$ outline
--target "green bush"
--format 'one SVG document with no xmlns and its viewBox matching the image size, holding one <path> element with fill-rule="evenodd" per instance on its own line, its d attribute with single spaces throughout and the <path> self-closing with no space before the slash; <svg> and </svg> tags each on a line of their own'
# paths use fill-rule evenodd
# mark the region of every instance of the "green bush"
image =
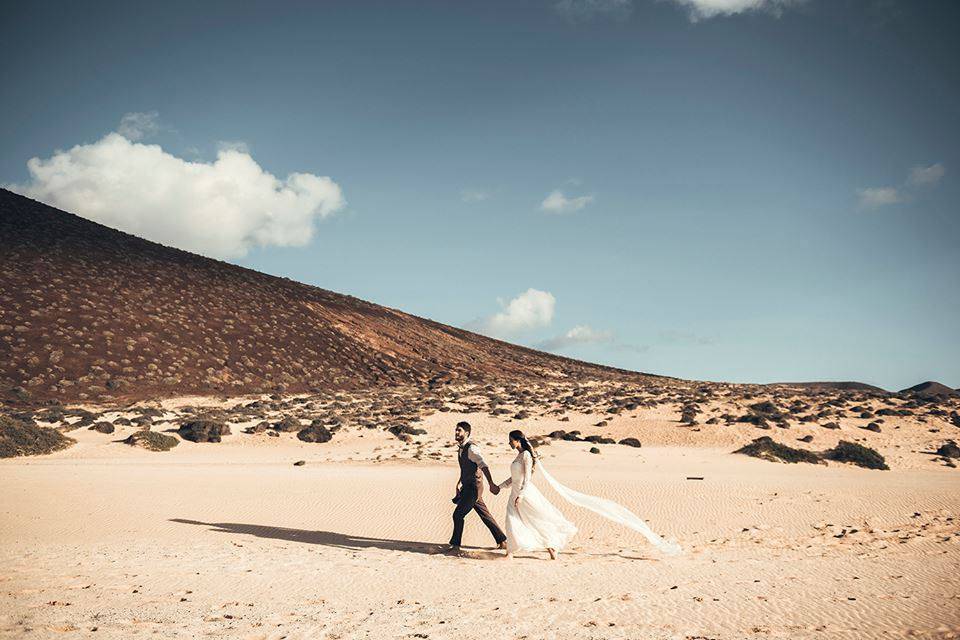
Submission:
<svg viewBox="0 0 960 640">
<path fill-rule="evenodd" d="M 794 463 L 803 462 L 817 464 L 821 463 L 820 457 L 814 452 L 790 447 L 776 442 L 767 435 L 754 440 L 750 443 L 734 452 L 771 461 Z"/>
<path fill-rule="evenodd" d="M 0 416 L 0 458 L 47 454 L 70 446 L 75 443 L 74 439 L 65 436 L 55 429 L 36 425 L 33 421 L 18 420 L 8 416 Z"/>
<path fill-rule="evenodd" d="M 835 448 L 823 452 L 823 457 L 830 460 L 847 463 L 851 463 L 859 466 L 871 469 L 885 470 L 889 469 L 883 456 L 875 450 L 856 443 L 841 440 Z"/>
</svg>

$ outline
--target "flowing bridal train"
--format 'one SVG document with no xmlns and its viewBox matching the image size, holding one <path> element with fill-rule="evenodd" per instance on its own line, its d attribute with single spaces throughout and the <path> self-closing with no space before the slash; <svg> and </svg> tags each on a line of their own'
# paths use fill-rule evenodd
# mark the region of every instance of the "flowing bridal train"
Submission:
<svg viewBox="0 0 960 640">
<path fill-rule="evenodd" d="M 522 431 L 516 430 L 509 433 L 510 446 L 519 452 L 511 465 L 511 477 L 499 485 L 499 489 L 511 487 L 506 516 L 506 542 L 507 556 L 511 557 L 515 551 L 529 551 L 546 550 L 554 560 L 558 552 L 567 545 L 578 530 L 564 515 L 548 501 L 532 482 L 534 471 L 539 472 L 553 489 L 568 502 L 590 510 L 612 521 L 637 531 L 664 554 L 675 555 L 682 551 L 676 541 L 664 539 L 651 530 L 643 520 L 627 509 L 613 501 L 581 493 L 566 487 L 553 478 L 533 456 L 532 448 Z"/>
</svg>

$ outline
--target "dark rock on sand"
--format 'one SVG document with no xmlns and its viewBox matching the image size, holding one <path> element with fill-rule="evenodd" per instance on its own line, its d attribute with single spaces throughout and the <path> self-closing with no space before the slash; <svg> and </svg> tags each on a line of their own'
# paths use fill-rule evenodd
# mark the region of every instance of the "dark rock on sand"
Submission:
<svg viewBox="0 0 960 640">
<path fill-rule="evenodd" d="M 596 444 L 614 444 L 617 442 L 613 439 L 608 437 L 597 435 L 591 435 L 583 438 L 584 441 L 589 442 Z"/>
<path fill-rule="evenodd" d="M 272 428 L 278 432 L 297 432 L 303 429 L 302 423 L 296 418 L 292 416 L 286 416 L 281 420 L 273 424 Z"/>
<path fill-rule="evenodd" d="M 937 449 L 936 452 L 940 456 L 948 458 L 960 458 L 960 448 L 954 440 L 948 440 Z"/>
<path fill-rule="evenodd" d="M 100 433 L 109 434 L 114 433 L 115 429 L 114 424 L 104 421 L 100 421 L 87 428 L 90 430 L 96 431 Z"/>
<path fill-rule="evenodd" d="M 618 444 L 632 447 L 637 448 L 643 447 L 641 443 L 637 438 L 629 437 L 620 440 Z"/>
<path fill-rule="evenodd" d="M 303 429 L 297 433 L 297 438 L 302 441 L 312 443 L 324 443 L 328 442 L 332 439 L 333 435 L 330 430 L 321 424 L 315 424 Z"/>
<path fill-rule="evenodd" d="M 264 432 L 271 428 L 270 423 L 266 421 L 262 421 L 257 424 L 250 426 L 244 429 L 244 433 L 251 434 L 255 434 Z"/>
<path fill-rule="evenodd" d="M 221 436 L 231 434 L 230 427 L 219 421 L 204 419 L 198 419 L 182 423 L 178 432 L 184 439 L 199 443 L 208 442 L 213 443 L 217 443 L 221 442 Z"/>
</svg>

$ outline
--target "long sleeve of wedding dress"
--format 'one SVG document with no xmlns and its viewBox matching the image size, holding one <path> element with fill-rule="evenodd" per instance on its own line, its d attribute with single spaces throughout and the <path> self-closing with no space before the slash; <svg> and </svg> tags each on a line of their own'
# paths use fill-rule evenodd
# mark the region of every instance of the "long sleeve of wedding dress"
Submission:
<svg viewBox="0 0 960 640">
<path fill-rule="evenodd" d="M 530 484 L 532 475 L 532 470 L 533 462 L 531 454 L 529 452 L 523 451 L 521 452 L 522 480 L 520 486 L 517 492 L 518 497 L 523 497 L 527 488 Z"/>
<path fill-rule="evenodd" d="M 511 486 L 511 492 L 507 504 L 506 523 L 507 545 L 508 552 L 553 549 L 557 551 L 565 547 L 577 530 L 543 495 L 532 481 L 533 469 L 533 460 L 529 452 L 523 451 L 515 459 L 511 465 L 511 479 L 503 483 L 500 487 Z"/>
</svg>

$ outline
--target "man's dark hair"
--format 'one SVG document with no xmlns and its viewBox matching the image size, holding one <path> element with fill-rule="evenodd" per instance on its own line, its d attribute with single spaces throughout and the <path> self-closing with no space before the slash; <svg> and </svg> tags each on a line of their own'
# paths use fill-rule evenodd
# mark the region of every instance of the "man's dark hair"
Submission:
<svg viewBox="0 0 960 640">
<path fill-rule="evenodd" d="M 469 423 L 465 421 L 460 421 L 462 422 L 457 423 L 456 427 L 460 428 L 467 432 L 468 434 L 471 433 L 472 428 L 470 424 L 471 423 Z"/>
</svg>

